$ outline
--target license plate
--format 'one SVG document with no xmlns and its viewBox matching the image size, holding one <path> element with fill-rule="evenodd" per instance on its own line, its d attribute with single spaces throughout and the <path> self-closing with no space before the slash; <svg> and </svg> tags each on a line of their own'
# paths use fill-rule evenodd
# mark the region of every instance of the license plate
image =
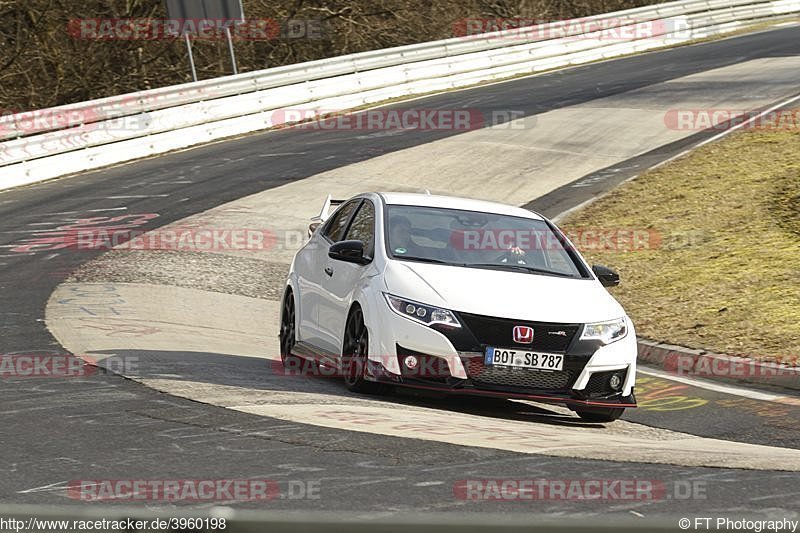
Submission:
<svg viewBox="0 0 800 533">
<path fill-rule="evenodd" d="M 486 351 L 484 364 L 487 366 L 503 366 L 541 370 L 563 370 L 564 355 L 524 351 L 518 349 L 487 347 Z"/>
</svg>

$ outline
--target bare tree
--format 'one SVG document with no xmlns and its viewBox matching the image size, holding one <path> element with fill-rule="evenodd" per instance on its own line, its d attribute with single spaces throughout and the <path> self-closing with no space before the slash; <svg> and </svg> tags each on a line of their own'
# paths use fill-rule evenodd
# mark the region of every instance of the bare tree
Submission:
<svg viewBox="0 0 800 533">
<path fill-rule="evenodd" d="M 191 81 L 183 40 L 172 38 L 120 40 L 84 38 L 74 30 L 81 19 L 150 19 L 167 17 L 161 0 L 0 0 L 0 113 L 47 107 Z M 554 20 L 577 17 L 653 3 L 655 0 L 460 0 L 243 0 L 248 19 L 270 19 L 284 25 L 283 31 L 269 39 L 239 40 L 235 43 L 240 72 L 364 51 L 452 37 L 457 21 L 472 18 L 522 18 L 540 20 Z M 208 78 L 229 74 L 231 70 L 225 42 L 221 40 L 195 40 L 193 46 L 199 77 Z M 301 31 L 305 20 L 314 35 L 286 30 L 286 21 L 298 20 Z"/>
</svg>

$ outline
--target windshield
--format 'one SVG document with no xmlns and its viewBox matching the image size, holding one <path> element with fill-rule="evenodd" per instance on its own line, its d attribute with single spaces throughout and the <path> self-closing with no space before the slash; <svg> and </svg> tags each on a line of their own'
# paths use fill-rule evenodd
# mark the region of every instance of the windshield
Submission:
<svg viewBox="0 0 800 533">
<path fill-rule="evenodd" d="M 387 210 L 387 250 L 390 257 L 400 260 L 427 262 L 479 268 L 525 272 L 566 277 L 589 277 L 578 261 L 575 251 L 569 249 L 545 221 L 499 214 L 435 207 L 396 205 L 388 205 Z"/>
</svg>

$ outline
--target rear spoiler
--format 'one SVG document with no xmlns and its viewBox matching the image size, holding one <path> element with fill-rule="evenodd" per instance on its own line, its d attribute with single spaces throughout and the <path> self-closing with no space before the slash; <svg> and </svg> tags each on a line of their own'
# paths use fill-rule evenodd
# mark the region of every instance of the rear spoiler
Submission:
<svg viewBox="0 0 800 533">
<path fill-rule="evenodd" d="M 346 201 L 345 199 L 335 199 L 329 194 L 326 199 L 320 212 L 317 216 L 311 218 L 312 221 L 316 221 L 321 223 L 326 221 L 332 212 L 331 208 L 335 208 L 334 209 Z"/>
<path fill-rule="evenodd" d="M 316 229 L 318 227 L 328 219 L 333 210 L 347 200 L 341 199 L 335 199 L 329 194 L 326 199 L 319 214 L 311 218 L 311 223 L 308 229 L 308 236 L 310 237 Z"/>
</svg>

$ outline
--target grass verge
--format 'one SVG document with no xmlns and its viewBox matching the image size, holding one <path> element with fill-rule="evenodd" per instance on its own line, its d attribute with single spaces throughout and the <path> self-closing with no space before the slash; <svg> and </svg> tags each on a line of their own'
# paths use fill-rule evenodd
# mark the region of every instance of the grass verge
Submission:
<svg viewBox="0 0 800 533">
<path fill-rule="evenodd" d="M 618 269 L 623 283 L 611 292 L 627 308 L 641 337 L 734 355 L 745 355 L 762 360 L 790 362 L 800 354 L 800 131 L 752 131 L 739 132 L 721 141 L 704 146 L 688 156 L 647 173 L 568 217 L 561 225 L 571 233 L 586 228 L 646 230 L 650 245 L 638 250 L 633 246 L 596 246 L 596 250 L 584 250 L 588 260 Z"/>
</svg>

